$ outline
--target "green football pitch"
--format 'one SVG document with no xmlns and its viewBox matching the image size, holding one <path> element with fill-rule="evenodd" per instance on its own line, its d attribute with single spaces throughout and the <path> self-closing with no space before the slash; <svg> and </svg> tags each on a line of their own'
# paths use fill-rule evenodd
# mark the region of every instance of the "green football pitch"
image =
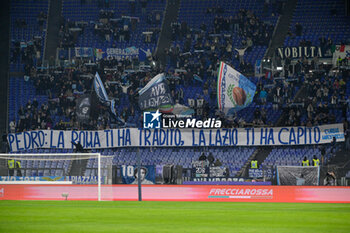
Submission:
<svg viewBox="0 0 350 233">
<path fill-rule="evenodd" d="M 254 203 L 202 202 L 122 202 L 118 201 L 112 202 L 78 201 L 0 201 L 0 233 L 17 232 L 120 232 L 125 233 L 140 232 L 144 233 L 149 232 L 206 232 L 210 233 L 241 232 L 326 232 L 350 232 L 350 204 L 315 204 L 285 203 Z"/>
</svg>

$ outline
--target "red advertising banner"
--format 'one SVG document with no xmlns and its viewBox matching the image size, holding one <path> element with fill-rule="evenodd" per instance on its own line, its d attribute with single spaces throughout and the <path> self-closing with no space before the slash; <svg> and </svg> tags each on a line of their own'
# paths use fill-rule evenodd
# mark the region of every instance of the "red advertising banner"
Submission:
<svg viewBox="0 0 350 233">
<path fill-rule="evenodd" d="M 335 203 L 350 203 L 350 187 L 310 186 L 236 186 L 214 185 L 142 185 L 142 199 L 148 201 L 203 201 L 226 202 L 302 202 Z M 96 185 L 17 185 L 19 184 L 3 185 L 0 184 L 0 200 L 64 200 L 63 194 L 68 194 L 68 200 L 97 200 L 98 190 Z M 137 185 L 102 185 L 101 196 L 103 200 L 125 200 L 134 201 L 138 200 L 138 190 Z"/>
</svg>

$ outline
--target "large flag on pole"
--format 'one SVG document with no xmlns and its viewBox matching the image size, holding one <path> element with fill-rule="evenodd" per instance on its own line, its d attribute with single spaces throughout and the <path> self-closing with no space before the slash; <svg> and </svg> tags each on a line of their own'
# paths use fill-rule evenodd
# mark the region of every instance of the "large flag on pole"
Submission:
<svg viewBox="0 0 350 233">
<path fill-rule="evenodd" d="M 227 115 L 232 114 L 248 106 L 252 102 L 256 89 L 256 85 L 249 80 L 243 75 L 234 69 L 223 62 L 221 62 L 218 74 L 217 92 L 217 96 L 219 109 Z"/>
<path fill-rule="evenodd" d="M 170 91 L 166 82 L 165 81 L 165 77 L 163 73 L 157 75 L 147 83 L 147 85 L 138 92 L 139 94 L 139 105 L 142 111 L 143 110 L 154 110 L 158 109 L 164 112 L 171 112 L 173 109 L 173 99 L 172 99 Z"/>
<path fill-rule="evenodd" d="M 97 71 L 93 82 L 94 89 L 97 96 L 100 102 L 104 105 L 109 106 L 112 113 L 114 115 L 118 118 L 115 108 L 115 100 L 113 99 L 109 99 L 106 91 L 103 84 L 101 79 Z"/>
<path fill-rule="evenodd" d="M 109 100 L 108 96 L 101 79 L 98 73 L 96 72 L 93 84 L 94 86 L 95 91 L 97 96 L 102 103 L 105 103 L 109 101 Z"/>
</svg>

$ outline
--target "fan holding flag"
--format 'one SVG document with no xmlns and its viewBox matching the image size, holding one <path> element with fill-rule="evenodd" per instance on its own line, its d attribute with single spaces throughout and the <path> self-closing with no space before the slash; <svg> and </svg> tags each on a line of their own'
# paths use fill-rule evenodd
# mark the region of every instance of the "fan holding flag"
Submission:
<svg viewBox="0 0 350 233">
<path fill-rule="evenodd" d="M 97 96 L 100 102 L 104 105 L 110 107 L 110 109 L 111 113 L 115 116 L 117 121 L 124 123 L 125 123 L 121 118 L 117 116 L 117 113 L 115 107 L 115 100 L 113 99 L 109 99 L 106 91 L 103 84 L 101 79 L 98 73 L 96 71 L 95 77 L 93 83 L 94 89 Z"/>
</svg>

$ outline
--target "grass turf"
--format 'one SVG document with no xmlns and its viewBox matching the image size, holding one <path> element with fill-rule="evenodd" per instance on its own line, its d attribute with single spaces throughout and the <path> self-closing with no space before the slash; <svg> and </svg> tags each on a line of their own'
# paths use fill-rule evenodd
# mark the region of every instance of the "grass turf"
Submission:
<svg viewBox="0 0 350 233">
<path fill-rule="evenodd" d="M 190 232 L 213 233 L 218 232 L 222 233 L 231 232 L 306 232 L 350 232 L 350 204 L 311 204 L 289 203 L 266 203 L 192 202 L 107 202 L 81 201 L 0 201 L 0 232 L 103 232 L 121 232 L 125 233 L 140 232 L 144 233 L 151 232 Z"/>
</svg>

